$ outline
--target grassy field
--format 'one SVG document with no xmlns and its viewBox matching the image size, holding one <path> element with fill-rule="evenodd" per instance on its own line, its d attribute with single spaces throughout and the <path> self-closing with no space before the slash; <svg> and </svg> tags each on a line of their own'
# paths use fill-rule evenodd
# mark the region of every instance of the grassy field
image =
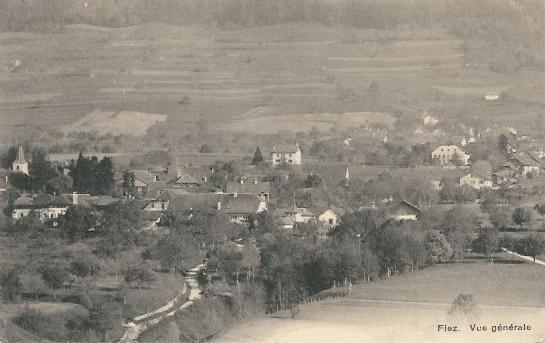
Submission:
<svg viewBox="0 0 545 343">
<path fill-rule="evenodd" d="M 334 341 L 355 342 L 534 342 L 545 333 L 545 326 L 541 318 L 545 312 L 545 293 L 542 286 L 545 281 L 545 268 L 530 264 L 471 263 L 439 265 L 411 274 L 353 287 L 352 294 L 345 298 L 308 304 L 303 306 L 299 315 L 294 319 L 265 318 L 244 324 L 218 338 L 216 342 L 330 342 Z M 479 310 L 472 318 L 449 317 L 448 311 L 454 298 L 462 293 L 472 293 Z M 491 325 L 530 324 L 532 331 L 491 332 Z M 438 324 L 457 325 L 463 331 L 456 333 L 437 332 Z M 477 333 L 470 330 L 470 323 L 488 326 L 488 331 Z"/>
<path fill-rule="evenodd" d="M 296 115 L 303 118 L 293 121 L 297 129 L 328 128 L 333 124 L 359 127 L 368 119 L 339 116 L 323 118 L 324 113 L 381 113 L 384 117 L 372 118 L 391 123 L 389 115 L 400 109 L 418 115 L 429 108 L 445 117 L 457 115 L 461 112 L 480 114 L 483 118 L 494 117 L 498 124 L 508 123 L 513 113 L 524 115 L 528 120 L 541 113 L 544 88 L 542 74 L 521 71 L 514 74 L 503 74 L 466 67 L 463 42 L 444 30 L 385 31 L 352 29 L 298 24 L 239 30 L 207 30 L 161 24 L 146 24 L 119 29 L 98 28 L 85 25 L 70 25 L 56 33 L 0 33 L 0 79 L 4 87 L 0 97 L 1 134 L 4 142 L 21 135 L 34 136 L 43 129 L 57 131 L 92 130 L 99 127 L 84 128 L 83 124 L 98 113 L 111 113 L 111 118 L 104 124 L 113 125 L 115 133 L 142 135 L 160 115 L 168 116 L 165 122 L 179 134 L 194 132 L 196 122 L 200 117 L 230 130 L 239 131 L 267 127 L 271 132 L 286 129 L 282 122 Z M 509 100 L 492 105 L 481 99 L 486 92 L 505 90 L 514 96 Z M 243 116 L 249 113 L 254 116 L 249 120 Z M 119 125 L 120 118 L 129 125 Z"/>
</svg>

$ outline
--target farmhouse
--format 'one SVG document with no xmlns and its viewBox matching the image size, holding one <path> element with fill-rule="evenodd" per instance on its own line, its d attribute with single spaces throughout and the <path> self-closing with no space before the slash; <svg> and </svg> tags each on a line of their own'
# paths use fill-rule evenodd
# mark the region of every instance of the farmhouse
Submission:
<svg viewBox="0 0 545 343">
<path fill-rule="evenodd" d="M 324 210 L 318 217 L 319 222 L 324 226 L 328 228 L 332 228 L 336 226 L 339 222 L 342 216 L 344 215 L 345 211 L 341 208 L 339 208 L 333 205 L 331 205 L 328 209 Z"/>
<path fill-rule="evenodd" d="M 17 154 L 15 161 L 12 164 L 12 170 L 15 172 L 22 173 L 28 175 L 29 175 L 29 165 L 27 160 L 25 159 L 23 146 L 19 144 Z"/>
<path fill-rule="evenodd" d="M 154 199 L 149 202 L 144 209 L 144 211 L 149 212 L 161 212 L 167 209 L 171 200 L 180 195 L 187 194 L 189 191 L 182 189 L 166 189 L 158 196 Z"/>
<path fill-rule="evenodd" d="M 197 179 L 188 173 L 186 172 L 181 172 L 179 169 L 177 172 L 177 177 L 172 181 L 170 183 L 182 188 L 188 189 L 197 187 L 201 184 L 200 183 Z"/>
<path fill-rule="evenodd" d="M 462 165 L 469 165 L 470 155 L 462 149 L 455 145 L 443 145 L 435 149 L 432 153 L 432 160 L 439 161 L 440 165 L 445 166 L 452 162 L 453 163 L 458 160 Z"/>
<path fill-rule="evenodd" d="M 153 170 L 133 170 L 135 186 L 138 194 L 142 196 L 146 196 L 148 189 L 153 188 L 153 185 L 162 181 L 161 178 L 161 173 L 152 171 Z"/>
<path fill-rule="evenodd" d="M 15 220 L 25 217 L 33 213 L 43 222 L 50 219 L 55 219 L 65 214 L 68 207 L 71 203 L 65 198 L 62 196 L 53 196 L 45 194 L 41 195 L 33 194 L 24 194 L 17 198 L 13 204 L 14 208 L 12 214 L 12 218 Z"/>
<path fill-rule="evenodd" d="M 296 228 L 298 224 L 303 224 L 312 222 L 316 220 L 315 214 L 309 210 L 305 208 L 298 208 L 295 204 L 291 207 L 287 208 L 282 208 L 276 209 L 273 213 L 274 216 L 279 219 L 282 228 L 287 229 L 291 229 Z"/>
<path fill-rule="evenodd" d="M 278 165 L 282 163 L 286 163 L 292 165 L 302 165 L 302 153 L 300 148 L 297 143 L 294 145 L 282 145 L 274 146 L 271 153 L 271 159 L 273 165 Z"/>
<path fill-rule="evenodd" d="M 493 187 L 493 183 L 491 179 L 487 178 L 476 172 L 472 172 L 474 173 L 469 173 L 464 176 L 460 178 L 460 186 L 462 186 L 466 185 L 471 187 L 477 190 L 479 190 L 482 188 L 491 188 Z"/>
<path fill-rule="evenodd" d="M 542 167 L 542 163 L 540 159 L 532 154 L 528 152 L 518 153 L 513 155 L 509 160 L 512 163 L 519 169 L 519 173 L 524 177 L 526 177 L 530 174 L 540 174 Z"/>
<path fill-rule="evenodd" d="M 236 192 L 233 194 L 202 193 L 192 193 L 182 194 L 177 196 L 169 202 L 167 212 L 174 213 L 190 213 L 194 211 L 200 210 L 228 216 L 230 222 L 240 224 L 247 224 L 250 216 L 267 210 L 267 205 L 266 201 L 257 195 L 253 194 L 239 194 Z"/>
<path fill-rule="evenodd" d="M 418 219 L 422 212 L 417 206 L 404 199 L 397 204 L 393 206 L 389 209 L 388 219 L 397 221 L 416 220 Z"/>
</svg>

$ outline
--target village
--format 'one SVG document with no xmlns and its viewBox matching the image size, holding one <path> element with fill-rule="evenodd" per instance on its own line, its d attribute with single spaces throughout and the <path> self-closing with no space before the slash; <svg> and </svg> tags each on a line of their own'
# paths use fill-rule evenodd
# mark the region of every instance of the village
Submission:
<svg viewBox="0 0 545 343">
<path fill-rule="evenodd" d="M 0 78 L 3 85 L 0 100 L 0 342 L 236 342 L 455 342 L 466 341 L 545 342 L 545 290 L 545 128 L 543 2 L 536 0 L 426 0 L 412 1 L 390 0 L 161 0 L 5 0 L 0 7 Z M 510 327 L 525 328 L 519 332 L 497 332 Z M 459 333 L 442 329 L 460 327 Z"/>
</svg>

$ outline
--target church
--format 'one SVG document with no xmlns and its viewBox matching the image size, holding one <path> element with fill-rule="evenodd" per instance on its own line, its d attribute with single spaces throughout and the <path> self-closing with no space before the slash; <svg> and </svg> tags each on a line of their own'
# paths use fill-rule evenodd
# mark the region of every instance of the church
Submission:
<svg viewBox="0 0 545 343">
<path fill-rule="evenodd" d="M 19 144 L 18 149 L 17 156 L 15 160 L 12 164 L 12 169 L 14 172 L 23 173 L 27 175 L 29 175 L 29 165 L 27 160 L 25 159 L 23 146 Z"/>
</svg>

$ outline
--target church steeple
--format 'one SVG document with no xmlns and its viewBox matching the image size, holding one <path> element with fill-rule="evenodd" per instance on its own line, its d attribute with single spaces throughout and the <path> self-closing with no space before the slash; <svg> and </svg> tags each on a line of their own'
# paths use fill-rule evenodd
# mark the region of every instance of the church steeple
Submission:
<svg viewBox="0 0 545 343">
<path fill-rule="evenodd" d="M 18 172 L 23 173 L 27 175 L 29 174 L 29 169 L 27 160 L 25 159 L 23 146 L 19 144 L 18 149 L 17 156 L 15 160 L 12 165 L 12 168 L 14 172 Z"/>
</svg>

